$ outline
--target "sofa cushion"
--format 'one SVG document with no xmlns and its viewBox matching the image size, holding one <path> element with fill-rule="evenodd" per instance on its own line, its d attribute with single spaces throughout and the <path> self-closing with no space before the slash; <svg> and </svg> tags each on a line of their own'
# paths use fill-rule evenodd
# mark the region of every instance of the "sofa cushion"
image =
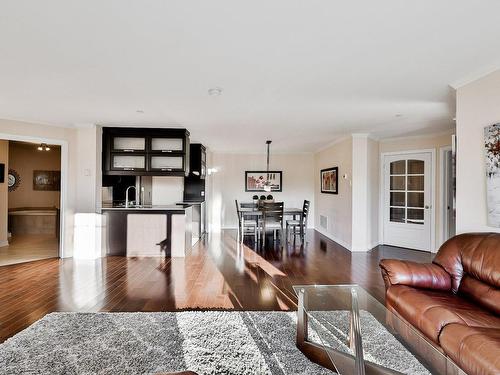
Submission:
<svg viewBox="0 0 500 375">
<path fill-rule="evenodd" d="M 462 279 L 462 281 L 460 285 L 459 294 L 464 297 L 474 301 L 483 307 L 489 310 L 498 315 L 500 315 L 500 290 L 485 283 L 479 280 L 468 275 L 465 275 Z"/>
<path fill-rule="evenodd" d="M 442 347 L 446 354 L 464 370 L 470 374 L 484 375 L 489 374 L 500 374 L 500 328 L 491 328 L 471 327 L 459 324 L 449 324 L 443 329 L 439 339 Z"/>
<path fill-rule="evenodd" d="M 500 325 L 500 319 L 487 311 L 480 308 L 460 297 L 447 292 L 418 289 L 402 285 L 393 285 L 387 290 L 386 299 L 386 303 L 401 315 L 404 319 L 424 333 L 427 337 L 437 344 L 439 344 L 439 336 L 443 328 L 448 324 L 457 323 L 469 326 L 498 328 Z"/>
<path fill-rule="evenodd" d="M 444 268 L 452 276 L 452 288 L 455 293 L 458 291 L 463 277 L 467 274 L 494 288 L 500 288 L 500 250 L 500 234 L 496 233 L 469 233 L 456 236 L 445 242 L 441 247 L 433 262 Z"/>
</svg>

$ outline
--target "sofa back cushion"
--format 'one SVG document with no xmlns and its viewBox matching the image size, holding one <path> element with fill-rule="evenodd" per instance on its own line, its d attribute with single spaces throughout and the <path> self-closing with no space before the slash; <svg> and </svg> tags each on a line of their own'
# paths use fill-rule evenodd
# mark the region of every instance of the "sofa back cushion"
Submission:
<svg viewBox="0 0 500 375">
<path fill-rule="evenodd" d="M 500 304 L 500 234 L 494 233 L 468 233 L 456 236 L 444 243 L 441 247 L 433 262 L 441 266 L 451 275 L 452 281 L 452 289 L 454 293 L 460 292 L 468 296 L 484 306 L 491 309 L 494 305 L 493 311 L 498 311 Z"/>
<path fill-rule="evenodd" d="M 471 300 L 472 300 L 489 310 L 494 312 L 496 314 L 500 315 L 500 289 L 492 287 L 485 283 L 479 280 L 468 275 L 465 275 L 462 279 L 459 290 L 459 294 L 464 296 Z"/>
</svg>

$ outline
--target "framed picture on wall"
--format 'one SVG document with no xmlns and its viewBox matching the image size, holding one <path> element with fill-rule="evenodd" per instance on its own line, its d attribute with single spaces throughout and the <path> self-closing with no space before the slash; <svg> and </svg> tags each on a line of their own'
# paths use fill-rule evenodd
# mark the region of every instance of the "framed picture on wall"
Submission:
<svg viewBox="0 0 500 375">
<path fill-rule="evenodd" d="M 33 190 L 44 191 L 60 191 L 60 182 L 61 176 L 60 171 L 51 171 L 33 170 Z"/>
<path fill-rule="evenodd" d="M 338 167 L 333 167 L 331 168 L 323 169 L 320 171 L 321 185 L 321 193 L 338 194 Z"/>
<path fill-rule="evenodd" d="M 270 172 L 262 171 L 245 171 L 245 192 L 264 192 L 264 184 L 267 179 L 268 174 L 269 176 L 269 180 L 271 183 L 271 191 L 278 192 L 282 192 L 282 171 L 268 171 Z"/>
</svg>

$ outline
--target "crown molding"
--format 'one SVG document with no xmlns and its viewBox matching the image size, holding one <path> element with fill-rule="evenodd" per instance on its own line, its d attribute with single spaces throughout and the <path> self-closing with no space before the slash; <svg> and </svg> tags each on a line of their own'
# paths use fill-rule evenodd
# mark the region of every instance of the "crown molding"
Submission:
<svg viewBox="0 0 500 375">
<path fill-rule="evenodd" d="M 482 69 L 476 71 L 467 75 L 462 78 L 455 81 L 449 84 L 450 87 L 456 90 L 475 81 L 485 77 L 499 70 L 500 70 L 500 62 L 496 63 Z"/>
<path fill-rule="evenodd" d="M 379 142 L 395 141 L 401 140 L 422 139 L 427 138 L 436 137 L 448 135 L 452 135 L 456 133 L 456 130 L 453 128 L 451 128 L 446 130 L 438 132 L 422 134 L 417 135 L 401 136 L 393 137 L 381 138 L 380 137 Z"/>
</svg>

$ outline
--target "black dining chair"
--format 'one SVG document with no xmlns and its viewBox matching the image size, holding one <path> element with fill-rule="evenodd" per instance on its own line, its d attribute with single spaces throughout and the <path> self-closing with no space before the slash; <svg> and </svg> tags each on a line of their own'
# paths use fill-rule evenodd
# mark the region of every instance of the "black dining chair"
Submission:
<svg viewBox="0 0 500 375">
<path fill-rule="evenodd" d="M 307 221 L 310 207 L 310 203 L 308 200 L 304 200 L 303 207 L 303 211 L 301 216 L 299 220 L 286 220 L 286 233 L 287 239 L 290 233 L 295 241 L 296 235 L 300 236 L 301 242 L 304 243 L 305 233 L 307 226 Z"/>
<path fill-rule="evenodd" d="M 262 235 L 264 247 L 266 243 L 266 234 L 269 230 L 273 232 L 273 239 L 276 240 L 277 238 L 277 234 L 279 235 L 280 243 L 281 247 L 283 244 L 283 226 L 284 204 L 283 202 L 265 202 L 262 208 Z"/>
<path fill-rule="evenodd" d="M 243 239 L 245 235 L 253 235 L 255 243 L 257 243 L 258 237 L 258 228 L 259 230 L 258 220 L 255 218 L 244 218 L 240 209 L 241 208 L 251 208 L 246 206 L 251 204 L 242 203 L 241 207 L 237 200 L 235 200 L 236 208 L 238 219 L 238 234 L 242 236 L 241 238 Z M 252 207 L 255 207 L 255 204 L 251 203 Z M 242 226 L 243 223 L 243 228 Z"/>
</svg>

